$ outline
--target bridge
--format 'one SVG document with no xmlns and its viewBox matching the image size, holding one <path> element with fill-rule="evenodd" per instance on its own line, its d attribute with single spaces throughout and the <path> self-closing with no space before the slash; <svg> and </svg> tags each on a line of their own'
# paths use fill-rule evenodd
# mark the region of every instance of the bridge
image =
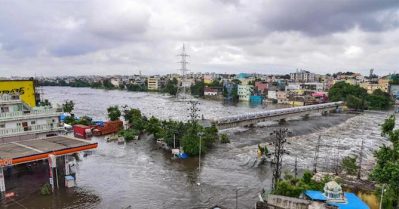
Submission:
<svg viewBox="0 0 399 209">
<path fill-rule="evenodd" d="M 240 126 L 251 126 L 260 122 L 269 121 L 278 121 L 282 124 L 288 118 L 298 117 L 302 116 L 307 117 L 311 114 L 317 113 L 321 113 L 322 115 L 326 115 L 332 111 L 338 109 L 344 102 L 331 102 L 333 103 L 328 103 L 296 107 L 287 108 L 271 110 L 240 115 L 230 116 L 218 119 L 213 122 L 219 130 L 224 129 L 232 128 Z"/>
</svg>

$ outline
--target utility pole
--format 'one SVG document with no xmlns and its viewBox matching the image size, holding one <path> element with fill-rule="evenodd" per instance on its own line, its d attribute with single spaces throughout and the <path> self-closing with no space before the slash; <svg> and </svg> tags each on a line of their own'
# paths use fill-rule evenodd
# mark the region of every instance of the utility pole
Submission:
<svg viewBox="0 0 399 209">
<path fill-rule="evenodd" d="M 361 146 L 361 148 L 359 156 L 359 163 L 358 167 L 360 168 L 358 168 L 357 179 L 360 179 L 361 177 L 362 163 L 363 159 L 364 145 L 364 139 L 362 139 Z"/>
<path fill-rule="evenodd" d="M 313 172 L 313 173 L 317 173 L 317 163 L 319 155 L 320 145 L 321 140 L 321 136 L 319 135 L 315 151 L 314 159 Z"/>
<path fill-rule="evenodd" d="M 281 176 L 283 154 L 288 154 L 284 148 L 284 145 L 287 141 L 286 136 L 287 138 L 288 133 L 288 129 L 285 128 L 283 129 L 274 130 L 272 134 L 270 135 L 275 135 L 275 141 L 273 142 L 275 147 L 274 151 L 275 163 L 272 184 L 272 190 L 274 190 Z"/>
<path fill-rule="evenodd" d="M 297 165 L 298 167 L 298 160 L 297 162 L 298 158 L 296 156 L 295 161 L 295 166 L 294 170 L 295 180 L 297 178 L 298 174 L 298 170 Z"/>
</svg>

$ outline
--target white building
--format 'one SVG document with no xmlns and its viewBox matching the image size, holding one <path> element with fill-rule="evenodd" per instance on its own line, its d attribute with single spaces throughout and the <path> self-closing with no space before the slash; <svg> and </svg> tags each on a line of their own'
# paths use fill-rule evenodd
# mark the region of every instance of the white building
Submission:
<svg viewBox="0 0 399 209">
<path fill-rule="evenodd" d="M 290 73 L 290 78 L 292 81 L 299 82 L 314 82 L 316 77 L 315 74 L 308 71 L 302 70 L 298 70 L 294 73 Z"/>
<path fill-rule="evenodd" d="M 250 99 L 250 97 L 253 91 L 253 86 L 247 85 L 238 85 L 238 89 L 237 89 L 240 102 L 241 101 L 249 101 Z"/>
<path fill-rule="evenodd" d="M 60 113 L 55 108 L 49 107 L 37 107 L 31 108 L 20 100 L 19 96 L 15 96 L 4 94 L 0 94 L 0 143 L 38 138 L 47 136 L 56 135 L 64 129 L 60 125 L 59 117 Z"/>
</svg>

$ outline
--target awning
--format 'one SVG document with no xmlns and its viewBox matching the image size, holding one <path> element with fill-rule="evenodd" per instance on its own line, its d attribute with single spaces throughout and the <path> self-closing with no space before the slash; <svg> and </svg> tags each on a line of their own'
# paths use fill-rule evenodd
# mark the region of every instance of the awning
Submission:
<svg viewBox="0 0 399 209">
<path fill-rule="evenodd" d="M 47 159 L 49 154 L 59 156 L 76 153 L 82 151 L 89 150 L 97 148 L 98 144 L 85 140 L 70 137 L 66 136 L 55 136 L 51 137 L 14 142 L 0 144 L 0 167 L 14 165 Z"/>
</svg>

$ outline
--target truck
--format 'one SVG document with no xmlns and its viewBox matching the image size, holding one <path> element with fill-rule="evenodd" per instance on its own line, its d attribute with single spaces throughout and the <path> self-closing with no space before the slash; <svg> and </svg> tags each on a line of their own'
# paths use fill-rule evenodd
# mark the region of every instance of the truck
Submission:
<svg viewBox="0 0 399 209">
<path fill-rule="evenodd" d="M 73 124 L 73 128 L 74 136 L 78 138 L 86 139 L 91 137 L 92 136 L 91 127 L 89 126 L 78 124 L 74 125 Z"/>
<path fill-rule="evenodd" d="M 122 129 L 123 127 L 123 123 L 121 120 L 117 120 L 115 121 L 110 121 L 104 122 L 103 126 L 99 125 L 92 127 L 92 131 L 94 136 L 108 135 L 109 134 L 116 133 Z"/>
</svg>

